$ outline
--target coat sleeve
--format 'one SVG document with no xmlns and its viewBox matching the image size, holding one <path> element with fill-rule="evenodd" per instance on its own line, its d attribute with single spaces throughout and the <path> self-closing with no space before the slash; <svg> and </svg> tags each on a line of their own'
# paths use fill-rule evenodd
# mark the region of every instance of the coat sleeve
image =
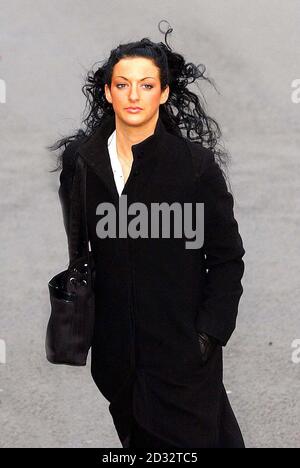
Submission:
<svg viewBox="0 0 300 468">
<path fill-rule="evenodd" d="M 218 340 L 222 346 L 226 345 L 235 327 L 239 301 L 243 291 L 241 281 L 244 271 L 244 263 L 242 259 L 245 253 L 237 222 L 234 217 L 233 208 L 234 204 L 233 197 L 227 189 L 226 181 L 212 151 L 208 150 L 204 154 L 204 159 L 197 185 L 198 201 L 204 203 L 204 239 L 203 248 L 205 260 L 205 278 L 203 299 L 197 314 L 196 327 L 198 331 L 205 332 Z"/>
</svg>

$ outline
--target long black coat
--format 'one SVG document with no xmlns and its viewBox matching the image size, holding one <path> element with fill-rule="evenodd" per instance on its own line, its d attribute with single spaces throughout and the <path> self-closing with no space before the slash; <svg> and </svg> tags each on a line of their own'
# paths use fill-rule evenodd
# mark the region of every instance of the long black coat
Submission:
<svg viewBox="0 0 300 468">
<path fill-rule="evenodd" d="M 96 213 L 97 204 L 104 202 L 114 203 L 118 213 L 119 195 L 115 184 L 106 141 L 116 127 L 114 117 L 108 117 L 91 136 L 68 146 L 64 153 L 59 192 L 67 235 L 69 225 L 72 179 L 76 158 L 79 154 L 87 162 L 87 212 L 89 236 L 96 267 L 96 322 L 91 354 L 91 374 L 102 395 L 110 402 L 109 409 L 123 447 L 128 446 L 133 415 L 144 428 L 177 447 L 187 448 L 224 447 L 244 447 L 243 439 L 223 385 L 222 346 L 226 345 L 235 327 L 239 300 L 243 290 L 241 281 L 244 271 L 243 256 L 245 252 L 233 211 L 233 198 L 212 152 L 201 145 L 169 132 L 159 116 L 154 134 L 132 147 L 133 165 L 122 194 L 126 194 L 128 206 L 134 202 L 143 202 L 150 209 L 151 202 L 204 202 L 204 245 L 199 249 L 185 249 L 185 238 L 99 238 L 96 233 L 96 225 L 100 218 Z M 220 341 L 206 365 L 202 364 L 197 331 L 204 331 Z M 197 147 L 198 157 L 196 166 L 191 154 L 191 145 Z"/>
</svg>

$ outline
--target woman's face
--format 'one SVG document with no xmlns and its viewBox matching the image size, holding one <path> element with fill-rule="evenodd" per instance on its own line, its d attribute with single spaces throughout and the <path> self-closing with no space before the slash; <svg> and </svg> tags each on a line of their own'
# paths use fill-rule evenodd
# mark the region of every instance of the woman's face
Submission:
<svg viewBox="0 0 300 468">
<path fill-rule="evenodd" d="M 162 93 L 160 83 L 159 70 L 150 59 L 142 57 L 134 57 L 132 58 L 123 58 L 114 66 L 111 85 L 111 89 L 105 83 L 105 91 L 106 99 L 112 104 L 116 117 L 127 125 L 139 126 L 153 119 L 158 117 L 159 106 L 167 101 L 169 93 L 169 86 Z M 127 110 L 125 110 L 130 107 L 139 107 L 143 109 L 136 113 L 132 113 Z"/>
</svg>

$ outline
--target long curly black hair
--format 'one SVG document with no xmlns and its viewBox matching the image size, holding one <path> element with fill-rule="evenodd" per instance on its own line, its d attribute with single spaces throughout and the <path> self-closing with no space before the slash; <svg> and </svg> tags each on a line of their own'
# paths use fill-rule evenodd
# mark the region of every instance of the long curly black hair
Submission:
<svg viewBox="0 0 300 468">
<path fill-rule="evenodd" d="M 214 81 L 205 75 L 206 67 L 202 64 L 196 65 L 190 62 L 186 62 L 183 56 L 172 51 L 167 41 L 167 35 L 174 30 L 169 26 L 165 34 L 165 44 L 161 42 L 155 43 L 148 38 L 144 38 L 138 41 L 120 45 L 111 51 L 109 56 L 96 71 L 92 70 L 88 72 L 82 91 L 86 98 L 84 113 L 88 109 L 87 116 L 82 120 L 83 128 L 78 129 L 75 134 L 56 141 L 53 145 L 47 148 L 51 151 L 56 151 L 62 147 L 66 148 L 72 141 L 88 137 L 107 115 L 114 115 L 113 107 L 106 99 L 104 89 L 105 82 L 110 88 L 114 65 L 123 58 L 132 57 L 145 57 L 151 59 L 159 69 L 159 73 L 162 91 L 168 84 L 170 89 L 168 100 L 160 106 L 160 116 L 166 128 L 170 132 L 200 143 L 213 151 L 225 177 L 227 178 L 223 168 L 227 167 L 229 156 L 220 143 L 222 134 L 218 123 L 206 113 L 203 98 L 188 89 L 189 85 L 194 83 L 198 85 L 200 80 L 205 80 L 215 87 Z M 57 166 L 52 172 L 62 168 L 62 152 L 58 155 Z"/>
</svg>

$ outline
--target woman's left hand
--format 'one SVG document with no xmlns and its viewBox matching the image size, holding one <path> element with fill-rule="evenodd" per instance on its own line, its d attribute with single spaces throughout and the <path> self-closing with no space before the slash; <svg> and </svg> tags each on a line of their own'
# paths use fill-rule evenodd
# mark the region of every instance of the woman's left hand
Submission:
<svg viewBox="0 0 300 468">
<path fill-rule="evenodd" d="M 203 332 L 198 332 L 198 341 L 199 341 L 203 364 L 205 364 L 209 359 L 214 350 L 218 343 L 217 339 Z"/>
</svg>

